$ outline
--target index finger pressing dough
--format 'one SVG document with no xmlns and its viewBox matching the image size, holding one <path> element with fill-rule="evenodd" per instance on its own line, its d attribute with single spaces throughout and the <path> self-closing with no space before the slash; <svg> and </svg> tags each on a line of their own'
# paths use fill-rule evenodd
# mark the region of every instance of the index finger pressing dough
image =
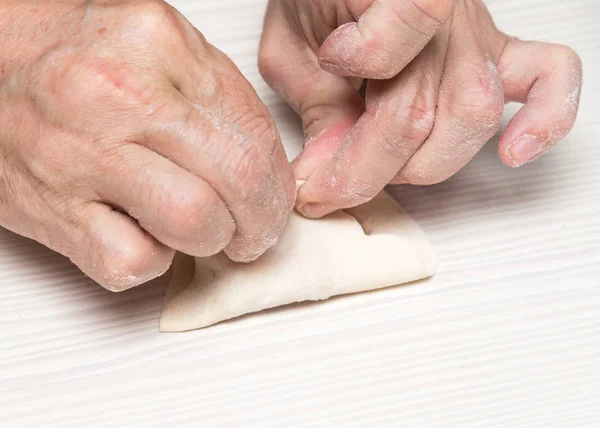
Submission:
<svg viewBox="0 0 600 428">
<path fill-rule="evenodd" d="M 384 192 L 367 204 L 316 220 L 309 220 L 294 212 L 277 244 L 258 260 L 249 264 L 235 263 L 222 253 L 208 258 L 197 259 L 179 254 L 174 262 L 172 279 L 166 291 L 160 328 L 164 332 L 176 332 L 206 327 L 218 322 L 246 314 L 296 302 L 323 300 L 333 296 L 376 289 L 413 281 L 431 276 L 436 266 L 434 252 L 422 231 L 391 197 Z"/>
</svg>

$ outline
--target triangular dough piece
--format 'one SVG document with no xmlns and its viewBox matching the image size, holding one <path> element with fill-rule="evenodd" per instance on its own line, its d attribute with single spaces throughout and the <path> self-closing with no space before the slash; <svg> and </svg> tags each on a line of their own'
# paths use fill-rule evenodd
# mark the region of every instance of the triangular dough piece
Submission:
<svg viewBox="0 0 600 428">
<path fill-rule="evenodd" d="M 327 299 L 332 296 L 360 292 L 418 280 L 432 275 L 436 266 L 433 250 L 421 230 L 390 196 L 383 192 L 370 202 L 359 207 L 336 213 L 319 220 L 309 220 L 293 212 L 278 243 L 257 261 L 249 264 L 234 263 L 223 254 L 207 258 L 197 259 L 179 254 L 175 259 L 172 278 L 166 293 L 160 328 L 163 332 L 185 331 L 204 327 L 238 316 L 296 302 Z"/>
</svg>

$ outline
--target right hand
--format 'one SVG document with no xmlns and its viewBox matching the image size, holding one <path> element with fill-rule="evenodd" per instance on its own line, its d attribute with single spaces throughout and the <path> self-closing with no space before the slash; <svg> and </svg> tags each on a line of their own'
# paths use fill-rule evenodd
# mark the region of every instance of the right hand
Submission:
<svg viewBox="0 0 600 428">
<path fill-rule="evenodd" d="M 253 261 L 277 241 L 295 201 L 295 182 L 271 116 L 254 91 L 230 59 L 207 42 L 183 16 L 161 0 L 120 1 L 116 0 L 7 0 L 0 5 L 0 33 L 15 36 L 0 40 L 0 225 L 39 242 L 69 257 L 77 266 L 107 289 L 119 291 L 141 284 L 167 271 L 176 250 L 195 256 L 209 256 L 224 250 L 234 261 Z"/>
<path fill-rule="evenodd" d="M 521 41 L 498 30 L 483 0 L 269 0 L 259 56 L 260 69 L 264 78 L 301 116 L 305 131 L 305 149 L 294 162 L 296 179 L 305 183 L 298 189 L 297 209 L 308 217 L 320 217 L 334 211 L 359 205 L 373 198 L 388 184 L 430 185 L 446 180 L 463 168 L 498 130 L 505 103 L 513 101 L 525 104 L 502 131 L 498 147 L 499 156 L 508 166 L 517 167 L 537 158 L 568 133 L 576 120 L 582 79 L 581 60 L 571 48 L 553 44 Z M 365 83 L 364 99 L 358 93 Z"/>
</svg>

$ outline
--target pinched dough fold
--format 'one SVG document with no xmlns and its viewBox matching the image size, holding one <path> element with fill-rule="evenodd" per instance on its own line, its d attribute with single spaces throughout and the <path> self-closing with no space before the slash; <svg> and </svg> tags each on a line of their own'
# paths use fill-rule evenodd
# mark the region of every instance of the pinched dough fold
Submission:
<svg viewBox="0 0 600 428">
<path fill-rule="evenodd" d="M 207 258 L 197 259 L 179 254 L 175 259 L 172 278 L 166 292 L 160 328 L 164 332 L 176 332 L 201 328 L 238 316 L 296 302 L 323 300 L 333 296 L 376 289 L 418 280 L 432 275 L 437 265 L 432 247 L 421 230 L 390 196 L 383 192 L 370 202 L 359 207 L 336 213 L 319 220 L 309 220 L 293 212 L 278 243 L 257 261 L 249 264 L 234 263 L 223 254 Z"/>
</svg>

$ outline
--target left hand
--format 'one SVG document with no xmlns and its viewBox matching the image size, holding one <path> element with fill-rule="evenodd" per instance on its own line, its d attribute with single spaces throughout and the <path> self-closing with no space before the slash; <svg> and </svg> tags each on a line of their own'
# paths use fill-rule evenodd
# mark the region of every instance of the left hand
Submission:
<svg viewBox="0 0 600 428">
<path fill-rule="evenodd" d="M 259 63 L 262 76 L 302 117 L 306 136 L 305 149 L 295 162 L 297 180 L 307 181 L 298 192 L 297 208 L 308 217 L 319 217 L 336 210 L 358 205 L 372 198 L 388 183 L 434 184 L 447 179 L 464 167 L 497 131 L 505 102 L 516 101 L 525 104 L 501 135 L 498 152 L 504 164 L 515 167 L 537 158 L 571 130 L 576 117 L 581 86 L 581 61 L 574 51 L 565 46 L 517 40 L 499 31 L 481 0 L 270 0 L 261 45 Z M 358 93 L 364 79 L 369 79 L 364 100 Z"/>
<path fill-rule="evenodd" d="M 256 259 L 276 243 L 283 230 L 295 200 L 295 181 L 273 120 L 252 87 L 231 60 L 214 46 L 180 13 L 163 0 L 0 0 L 0 34 L 9 36 L 0 38 L 0 226 L 35 240 L 71 259 L 83 272 L 108 289 L 118 291 L 137 286 L 165 272 L 171 264 L 175 250 L 197 257 L 207 257 L 223 251 L 233 260 L 245 263 Z"/>
</svg>

